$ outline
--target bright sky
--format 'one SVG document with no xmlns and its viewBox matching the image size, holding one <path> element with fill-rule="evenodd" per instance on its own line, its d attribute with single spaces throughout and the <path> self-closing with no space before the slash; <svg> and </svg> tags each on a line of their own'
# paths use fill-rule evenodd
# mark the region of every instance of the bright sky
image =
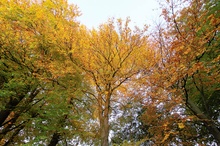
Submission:
<svg viewBox="0 0 220 146">
<path fill-rule="evenodd" d="M 82 14 L 78 19 L 81 23 L 85 25 L 89 28 L 97 27 L 101 24 L 106 22 L 108 19 L 113 17 L 117 19 L 117 18 L 121 18 L 124 20 L 128 17 L 130 17 L 132 25 L 136 25 L 142 28 L 144 24 L 152 24 L 159 19 L 160 11 L 158 10 L 159 4 L 158 6 L 157 0 L 69 0 L 69 3 L 72 3 L 77 5 Z"/>
</svg>

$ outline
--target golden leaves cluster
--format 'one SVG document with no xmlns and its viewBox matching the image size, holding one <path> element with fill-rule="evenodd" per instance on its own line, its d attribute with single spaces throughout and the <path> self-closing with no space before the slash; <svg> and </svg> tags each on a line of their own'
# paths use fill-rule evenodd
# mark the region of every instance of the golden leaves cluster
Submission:
<svg viewBox="0 0 220 146">
<path fill-rule="evenodd" d="M 147 41 L 146 29 L 143 30 L 137 29 L 133 31 L 128 25 L 130 20 L 126 20 L 124 25 L 121 20 L 117 20 L 117 24 L 115 24 L 114 20 L 109 20 L 108 22 L 100 26 L 98 30 L 94 29 L 92 30 L 88 30 L 82 27 L 81 32 L 81 36 L 78 41 L 78 45 L 79 45 L 78 49 L 74 52 L 75 57 L 80 60 L 80 65 L 86 72 L 90 74 L 95 82 L 104 86 L 109 83 L 118 85 L 120 81 L 137 73 L 141 68 L 146 59 L 146 56 L 149 55 L 149 51 Z"/>
<path fill-rule="evenodd" d="M 32 65 L 34 72 L 40 69 L 46 70 L 54 74 L 54 77 L 62 76 L 62 74 L 66 72 L 71 72 L 75 69 L 68 68 L 69 64 L 67 57 L 70 50 L 71 52 L 74 43 L 75 35 L 78 24 L 75 19 L 75 18 L 79 16 L 79 12 L 76 6 L 70 5 L 64 0 L 54 0 L 56 1 L 46 0 L 42 1 L 36 0 L 37 1 L 31 0 L 30 1 L 24 0 L 17 0 L 11 1 L 7 0 L 3 0 L 0 4 L 0 8 L 1 14 L 0 18 L 1 20 L 1 41 L 5 49 L 1 51 L 3 51 L 6 53 L 9 46 L 15 46 L 9 49 L 19 56 L 22 61 L 21 63 L 28 66 Z M 61 61 L 63 65 L 60 64 Z"/>
</svg>

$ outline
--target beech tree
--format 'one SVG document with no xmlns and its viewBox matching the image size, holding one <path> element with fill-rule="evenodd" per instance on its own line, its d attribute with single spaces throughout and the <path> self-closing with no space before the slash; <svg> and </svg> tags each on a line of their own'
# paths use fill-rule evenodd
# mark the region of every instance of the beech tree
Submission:
<svg viewBox="0 0 220 146">
<path fill-rule="evenodd" d="M 117 94 L 120 96 L 119 92 L 123 90 L 123 86 L 127 83 L 141 71 L 141 65 L 144 59 L 146 61 L 146 55 L 150 54 L 150 51 L 148 51 L 146 29 L 141 30 L 137 27 L 133 32 L 128 25 L 130 24 L 128 18 L 123 24 L 122 20 L 117 20 L 117 25 L 115 26 L 114 20 L 110 20 L 106 23 L 100 26 L 98 30 L 93 29 L 91 31 L 84 29 L 81 30 L 81 37 L 78 43 L 80 47 L 75 51 L 73 55 L 77 60 L 72 59 L 73 63 L 75 64 L 83 70 L 88 81 L 91 85 L 94 91 L 90 92 L 84 92 L 87 94 L 95 101 L 95 111 L 94 115 L 98 120 L 100 129 L 99 130 L 98 136 L 101 141 L 101 146 L 107 146 L 109 143 L 109 133 L 110 127 L 109 120 L 109 116 L 111 112 L 111 104 L 112 100 L 115 100 Z"/>
<path fill-rule="evenodd" d="M 65 129 L 67 122 L 69 129 L 73 129 L 72 134 L 76 133 L 77 129 L 81 129 L 76 119 L 77 113 L 73 107 L 79 107 L 79 103 L 75 100 L 71 101 L 70 99 L 81 96 L 77 89 L 83 86 L 81 76 L 74 67 L 68 65 L 67 56 L 72 47 L 73 42 L 78 24 L 74 19 L 80 14 L 74 5 L 68 5 L 67 1 L 59 0 L 32 1 L 22 0 L 2 0 L 0 3 L 0 19 L 1 23 L 0 32 L 0 101 L 0 145 L 10 145 L 26 143 L 33 144 L 47 143 L 56 144 L 65 136 L 64 140 L 71 136 L 66 134 Z"/>
<path fill-rule="evenodd" d="M 169 143 L 171 142 L 192 144 L 192 141 L 187 141 L 184 137 L 189 136 L 188 133 L 197 133 L 198 135 L 194 137 L 197 143 L 211 142 L 215 141 L 219 145 L 219 122 L 217 117 L 219 117 L 219 104 L 214 104 L 219 102 L 219 42 L 219 2 L 215 1 L 191 0 L 187 1 L 175 0 L 170 1 L 164 1 L 163 6 L 162 4 L 163 11 L 162 15 L 164 16 L 166 23 L 166 27 L 158 27 L 158 35 L 153 39 L 158 41 L 157 42 L 153 42 L 160 60 L 157 65 L 153 70 L 151 77 L 149 78 L 152 92 L 157 92 L 150 95 L 155 99 L 153 114 L 152 115 L 156 114 L 161 108 L 165 110 L 155 118 L 161 118 L 162 114 L 164 120 L 163 128 L 158 138 L 161 143 Z M 183 111 L 181 112 L 174 112 L 178 109 Z M 174 130 L 175 124 L 178 129 Z M 189 138 L 193 138 L 192 134 Z M 184 138 L 180 138 L 181 134 Z M 201 131 L 198 133 L 195 131 Z M 210 133 L 212 136 L 210 139 Z M 149 114 L 151 113 L 149 109 Z M 173 116 L 177 118 L 172 118 Z"/>
</svg>

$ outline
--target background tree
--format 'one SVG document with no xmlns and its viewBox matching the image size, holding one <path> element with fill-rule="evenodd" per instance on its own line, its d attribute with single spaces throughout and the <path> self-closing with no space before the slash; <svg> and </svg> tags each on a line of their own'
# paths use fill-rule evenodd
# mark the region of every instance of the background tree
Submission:
<svg viewBox="0 0 220 146">
<path fill-rule="evenodd" d="M 148 132 L 148 128 L 149 128 L 147 124 L 143 124 L 142 120 L 140 118 L 142 114 L 145 110 L 145 104 L 146 104 L 141 96 L 135 96 L 137 97 L 132 96 L 134 97 L 128 97 L 120 99 L 120 103 L 118 102 L 114 103 L 115 107 L 114 106 L 114 110 L 111 115 L 111 126 L 112 136 L 111 141 L 112 145 L 125 145 L 127 144 L 134 145 L 139 143 L 140 144 L 143 139 L 147 137 L 150 137 Z"/>
</svg>

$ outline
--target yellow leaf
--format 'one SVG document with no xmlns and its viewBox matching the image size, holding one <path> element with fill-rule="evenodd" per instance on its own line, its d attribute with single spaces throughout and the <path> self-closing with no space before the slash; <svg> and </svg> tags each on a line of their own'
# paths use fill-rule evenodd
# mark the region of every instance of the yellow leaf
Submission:
<svg viewBox="0 0 220 146">
<path fill-rule="evenodd" d="M 181 129 L 182 129 L 186 126 L 182 123 L 178 123 L 178 127 Z"/>
</svg>

